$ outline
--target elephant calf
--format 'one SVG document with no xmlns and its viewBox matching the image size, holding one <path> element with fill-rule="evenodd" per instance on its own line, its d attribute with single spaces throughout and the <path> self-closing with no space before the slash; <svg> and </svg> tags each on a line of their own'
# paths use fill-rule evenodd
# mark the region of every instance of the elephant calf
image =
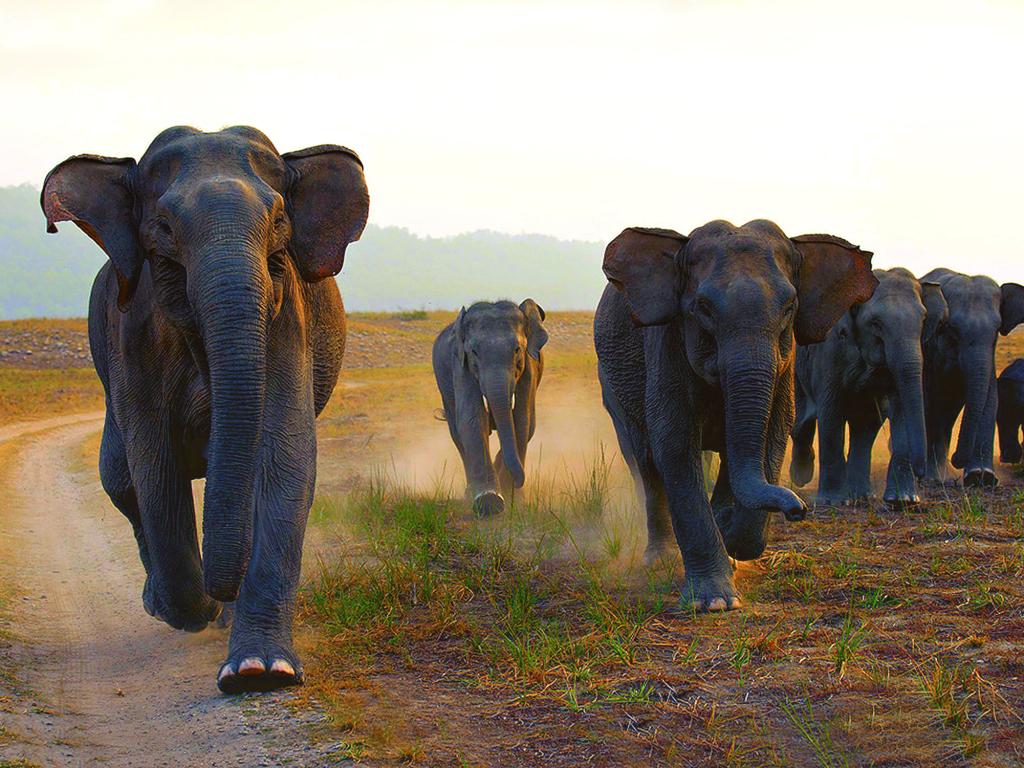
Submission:
<svg viewBox="0 0 1024 768">
<path fill-rule="evenodd" d="M 456 320 L 441 331 L 433 346 L 433 368 L 450 433 L 463 461 L 467 482 L 467 496 L 472 497 L 474 510 L 482 516 L 500 513 L 504 508 L 504 498 L 525 482 L 524 465 L 527 446 L 535 431 L 535 401 L 543 370 L 543 348 L 549 337 L 543 325 L 544 310 L 530 298 L 517 305 L 510 301 L 480 302 L 461 310 Z M 496 428 L 501 448 L 493 462 L 490 457 L 489 434 Z"/>
<path fill-rule="evenodd" d="M 884 500 L 892 505 L 917 503 L 916 480 L 925 472 L 925 428 L 922 383 L 923 360 L 922 341 L 928 341 L 949 312 L 940 287 L 935 283 L 920 283 L 908 270 L 873 270 L 879 284 L 871 300 L 853 307 L 832 329 L 823 342 L 798 348 L 796 364 L 796 420 L 792 434 L 793 446 L 790 474 L 795 485 L 802 486 L 810 481 L 814 468 L 813 441 L 816 423 L 819 427 L 820 465 L 817 501 L 826 505 L 864 501 L 871 497 L 870 469 L 873 443 L 887 415 L 891 426 L 891 452 Z M 847 424 L 850 432 L 849 456 L 844 455 Z"/>
<path fill-rule="evenodd" d="M 969 276 L 946 269 L 935 269 L 921 279 L 939 283 L 949 307 L 949 316 L 924 346 L 924 384 L 927 442 L 927 480 L 944 483 L 953 482 L 954 474 L 948 455 L 952 431 L 959 413 L 963 410 L 956 450 L 951 459 L 952 467 L 964 470 L 964 486 L 995 486 L 997 482 L 993 467 L 993 451 L 998 399 L 994 355 L 998 334 L 1006 335 L 1024 320 L 1024 286 L 1014 283 L 998 284 L 987 276 Z"/>
<path fill-rule="evenodd" d="M 643 487 L 648 517 L 648 559 L 655 558 L 674 532 L 685 565 L 684 605 L 699 610 L 724 610 L 740 606 L 729 558 L 756 559 L 764 551 L 769 513 L 779 510 L 791 521 L 804 518 L 806 507 L 793 492 L 777 484 L 793 418 L 794 341 L 805 344 L 820 341 L 853 304 L 870 299 L 877 283 L 870 266 L 871 254 L 828 234 L 789 238 L 771 221 L 757 220 L 738 227 L 722 220 L 708 223 L 686 236 L 670 230 L 627 228 L 606 249 L 603 268 L 609 281 L 595 314 L 594 333 L 603 401 L 612 419 L 623 455 Z M 721 463 L 710 504 L 704 483 L 701 449 L 719 452 Z"/>
<path fill-rule="evenodd" d="M 998 435 L 1000 448 L 1000 462 L 1010 464 L 1021 463 L 1022 451 L 1020 439 L 1022 426 L 1024 422 L 1024 358 L 1017 358 L 999 376 L 997 380 L 998 397 L 997 416 Z"/>
<path fill-rule="evenodd" d="M 341 269 L 348 244 L 358 239 L 367 221 L 369 200 L 361 162 L 353 151 L 333 144 L 281 155 L 262 132 L 246 126 L 209 133 L 177 126 L 159 133 L 139 161 L 79 154 L 56 166 L 45 179 L 41 202 L 51 232 L 60 221 L 74 221 L 110 257 L 94 281 L 89 308 L 89 337 L 94 364 L 105 391 L 106 417 L 100 449 L 100 478 L 112 502 L 131 522 L 146 575 L 142 601 L 147 612 L 175 628 L 197 632 L 218 616 L 223 602 L 235 602 L 228 656 L 217 677 L 223 692 L 269 689 L 303 682 L 302 668 L 293 646 L 292 626 L 306 520 L 313 498 L 316 468 L 315 416 L 323 409 L 337 381 L 345 342 L 345 313 L 334 275 Z M 206 476 L 202 556 L 198 546 L 191 480 Z"/>
</svg>

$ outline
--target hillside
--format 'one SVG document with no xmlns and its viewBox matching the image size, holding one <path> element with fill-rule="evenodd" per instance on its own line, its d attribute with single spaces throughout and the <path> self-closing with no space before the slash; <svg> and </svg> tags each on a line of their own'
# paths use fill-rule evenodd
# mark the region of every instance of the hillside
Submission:
<svg viewBox="0 0 1024 768">
<path fill-rule="evenodd" d="M 348 309 L 359 311 L 387 311 L 412 308 L 452 309 L 480 298 L 508 297 L 518 300 L 530 295 L 548 309 L 589 309 L 595 306 L 605 282 L 600 269 L 602 245 L 594 242 L 566 241 L 543 235 L 513 235 L 483 230 L 444 238 L 421 237 L 401 228 L 369 225 L 360 242 L 352 246 L 339 281 Z M 14 187 L 0 187 L 0 260 L 5 278 L 0 282 L 0 319 L 83 316 L 86 312 L 89 288 L 96 271 L 104 262 L 104 256 L 87 237 L 70 224 L 62 224 L 59 236 L 47 235 L 38 202 L 39 190 L 28 184 Z"/>
</svg>

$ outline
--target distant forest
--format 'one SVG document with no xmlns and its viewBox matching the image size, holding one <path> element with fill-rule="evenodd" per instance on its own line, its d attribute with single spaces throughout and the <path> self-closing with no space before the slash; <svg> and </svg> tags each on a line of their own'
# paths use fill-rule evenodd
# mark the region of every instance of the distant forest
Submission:
<svg viewBox="0 0 1024 768">
<path fill-rule="evenodd" d="M 346 305 L 352 311 L 389 311 L 407 309 L 453 309 L 479 299 L 509 298 L 518 301 L 530 295 L 547 309 L 593 309 L 606 282 L 601 271 L 602 245 L 596 242 L 567 241 L 544 235 L 513 235 L 481 230 L 444 238 L 421 237 L 401 228 L 370 225 L 359 242 L 349 248 L 344 269 L 338 278 Z M 71 223 L 61 223 L 59 235 L 46 235 L 37 189 L 28 184 L 0 189 L 0 319 L 85 316 L 92 279 L 105 261 L 104 253 Z"/>
</svg>

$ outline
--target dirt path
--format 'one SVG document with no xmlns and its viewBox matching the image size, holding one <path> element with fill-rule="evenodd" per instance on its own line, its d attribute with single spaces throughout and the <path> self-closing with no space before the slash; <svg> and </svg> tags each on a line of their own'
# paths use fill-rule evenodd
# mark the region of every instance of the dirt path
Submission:
<svg viewBox="0 0 1024 768">
<path fill-rule="evenodd" d="M 81 443 L 95 435 L 102 425 L 101 416 L 93 414 L 5 427 L 0 436 L 0 579 L 13 590 L 0 662 L 14 675 L 0 675 L 0 742 L 0 760 L 21 758 L 42 766 L 320 766 L 341 764 L 307 742 L 304 724 L 311 716 L 297 716 L 283 704 L 289 694 L 229 698 L 219 695 L 213 679 L 226 647 L 226 633 L 215 629 L 194 635 L 173 631 L 143 613 L 139 596 L 143 575 L 127 523 L 105 498 L 94 469 L 81 469 Z"/>
</svg>

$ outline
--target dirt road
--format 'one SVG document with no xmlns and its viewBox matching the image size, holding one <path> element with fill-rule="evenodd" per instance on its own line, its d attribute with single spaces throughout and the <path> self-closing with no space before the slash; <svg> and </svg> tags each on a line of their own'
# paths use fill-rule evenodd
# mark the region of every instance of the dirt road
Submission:
<svg viewBox="0 0 1024 768">
<path fill-rule="evenodd" d="M 0 431 L 0 584 L 6 586 L 4 626 L 0 638 L 0 764 L 21 759 L 16 765 L 67 766 L 318 766 L 350 764 L 329 758 L 330 745 L 311 746 L 307 737 L 315 715 L 297 714 L 286 706 L 289 693 L 228 699 L 217 692 L 214 676 L 226 650 L 226 632 L 216 629 L 193 635 L 174 631 L 143 613 L 140 597 L 143 574 L 128 524 L 104 497 L 92 461 L 86 462 L 81 444 L 95 437 L 102 425 L 101 413 L 9 426 Z"/>
</svg>

